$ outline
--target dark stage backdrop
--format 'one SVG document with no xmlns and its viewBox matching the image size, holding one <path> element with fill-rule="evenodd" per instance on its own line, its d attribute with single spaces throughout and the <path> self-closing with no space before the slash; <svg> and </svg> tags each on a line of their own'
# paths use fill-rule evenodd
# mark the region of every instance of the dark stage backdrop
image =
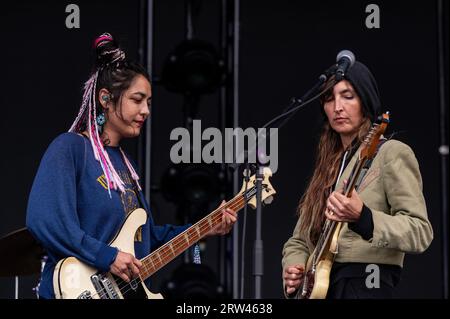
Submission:
<svg viewBox="0 0 450 319">
<path fill-rule="evenodd" d="M 259 127 L 283 110 L 290 97 L 299 97 L 313 84 L 320 73 L 334 62 L 337 52 L 345 48 L 353 51 L 358 59 L 370 67 L 378 81 L 384 107 L 391 112 L 390 133 L 396 132 L 396 138 L 409 144 L 414 150 L 420 164 L 429 216 L 435 231 L 434 241 L 425 254 L 406 256 L 402 281 L 397 290 L 396 298 L 442 298 L 442 275 L 439 146 L 439 119 L 436 2 L 376 1 L 380 9 L 381 24 L 379 29 L 369 29 L 365 26 L 367 1 L 325 1 L 307 2 L 280 0 L 268 2 L 241 1 L 240 20 L 240 127 Z M 65 26 L 65 8 L 70 2 L 20 2 L 0 8 L 1 59 L 4 72 L 1 78 L 1 95 L 3 146 L 1 168 L 3 179 L 1 197 L 3 204 L 1 210 L 0 236 L 24 226 L 26 205 L 30 188 L 41 157 L 52 139 L 69 128 L 80 104 L 82 84 L 89 76 L 91 42 L 96 34 L 109 31 L 119 38 L 132 57 L 138 58 L 139 3 L 135 1 L 76 1 L 81 10 L 81 28 L 68 30 Z M 279 167 L 271 182 L 277 191 L 274 202 L 263 210 L 264 272 L 262 298 L 282 298 L 281 263 L 281 248 L 291 234 L 296 222 L 295 208 L 311 173 L 320 122 L 319 104 L 314 104 L 296 115 L 279 133 Z M 182 125 L 182 98 L 155 84 L 154 88 L 152 144 L 152 183 L 155 189 L 151 205 L 157 223 L 178 223 L 175 206 L 167 201 L 157 190 L 164 171 L 169 165 L 169 151 L 174 142 L 169 139 L 170 130 Z M 154 78 L 160 76 L 164 59 L 184 37 L 184 2 L 177 0 L 155 1 L 154 40 Z M 196 34 L 218 46 L 219 1 L 203 1 L 196 26 Z M 254 235 L 255 215 L 251 212 L 247 219 L 245 297 L 254 297 L 251 252 Z M 217 126 L 218 93 L 202 98 L 199 113 L 203 127 Z M 217 272 L 217 242 L 212 238 L 205 247 L 204 262 Z M 20 298 L 34 298 L 31 288 L 37 283 L 37 276 L 20 277 Z M 0 278 L 0 298 L 14 298 L 14 278 Z M 177 260 L 155 277 L 155 290 L 159 290 L 182 260 Z M 126 146 L 133 156 L 137 155 L 135 142 Z"/>
</svg>

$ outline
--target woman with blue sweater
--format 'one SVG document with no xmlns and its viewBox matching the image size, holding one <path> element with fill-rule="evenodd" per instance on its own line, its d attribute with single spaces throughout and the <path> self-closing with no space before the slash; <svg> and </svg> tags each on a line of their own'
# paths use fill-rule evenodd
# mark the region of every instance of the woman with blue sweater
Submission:
<svg viewBox="0 0 450 319">
<path fill-rule="evenodd" d="M 189 225 L 181 226 L 166 225 L 155 226 L 148 205 L 142 193 L 138 175 L 128 156 L 121 148 L 119 144 L 122 139 L 137 137 L 150 113 L 150 105 L 152 94 L 149 75 L 140 65 L 125 58 L 125 54 L 110 34 L 104 33 L 96 39 L 94 44 L 97 58 L 96 65 L 91 77 L 85 84 L 83 99 L 78 115 L 69 131 L 57 137 L 51 144 L 44 155 L 33 184 L 29 199 L 27 213 L 27 227 L 46 249 L 48 254 L 48 259 L 42 274 L 39 292 L 40 298 L 54 298 L 53 275 L 56 263 L 63 258 L 72 256 L 102 272 L 108 271 L 127 282 L 139 276 L 141 265 L 140 259 L 188 228 Z M 128 214 L 138 208 L 143 208 L 147 213 L 147 221 L 137 232 L 134 239 L 135 256 L 108 245 L 119 230 Z M 224 209 L 221 224 L 208 235 L 229 233 L 237 217 L 233 210 Z"/>
</svg>

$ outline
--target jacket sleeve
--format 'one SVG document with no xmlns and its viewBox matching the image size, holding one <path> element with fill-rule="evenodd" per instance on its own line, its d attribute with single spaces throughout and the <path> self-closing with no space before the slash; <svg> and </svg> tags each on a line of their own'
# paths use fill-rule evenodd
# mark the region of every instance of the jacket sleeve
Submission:
<svg viewBox="0 0 450 319">
<path fill-rule="evenodd" d="M 422 181 L 418 162 L 413 152 L 410 147 L 402 143 L 398 143 L 395 150 L 390 151 L 386 154 L 385 163 L 382 169 L 382 181 L 385 192 L 386 198 L 390 207 L 389 213 L 371 209 L 374 227 L 373 234 L 371 241 L 372 246 L 396 249 L 406 253 L 420 253 L 426 250 L 429 246 L 433 238 L 433 229 L 428 219 L 426 205 L 422 190 Z"/>
<path fill-rule="evenodd" d="M 30 231 L 43 246 L 57 256 L 66 257 L 73 256 L 102 271 L 107 271 L 117 255 L 117 249 L 110 246 L 88 235 L 81 229 L 77 213 L 76 186 L 78 172 L 82 171 L 84 167 L 85 145 L 84 141 L 74 134 L 66 133 L 58 137 L 49 147 L 44 155 L 33 183 L 28 202 L 26 224 Z"/>
<path fill-rule="evenodd" d="M 306 239 L 300 231 L 301 216 L 298 220 L 292 235 L 287 241 L 284 245 L 282 252 L 282 273 L 284 273 L 284 268 L 295 265 L 301 265 L 305 266 L 310 254 Z M 296 295 L 296 293 L 289 295 L 286 294 L 285 284 L 283 279 L 283 291 L 286 298 L 290 298 Z"/>
</svg>

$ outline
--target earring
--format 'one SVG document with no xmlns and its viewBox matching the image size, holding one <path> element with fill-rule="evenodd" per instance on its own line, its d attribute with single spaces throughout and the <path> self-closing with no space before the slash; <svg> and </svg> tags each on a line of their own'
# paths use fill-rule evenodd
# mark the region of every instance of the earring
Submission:
<svg viewBox="0 0 450 319">
<path fill-rule="evenodd" d="M 98 126 L 98 130 L 100 134 L 102 133 L 103 129 L 103 125 L 105 124 L 106 120 L 104 113 L 101 113 L 97 116 L 96 121 Z"/>
<path fill-rule="evenodd" d="M 106 102 L 109 101 L 109 96 L 107 95 L 103 95 L 102 98 L 102 100 Z"/>
</svg>

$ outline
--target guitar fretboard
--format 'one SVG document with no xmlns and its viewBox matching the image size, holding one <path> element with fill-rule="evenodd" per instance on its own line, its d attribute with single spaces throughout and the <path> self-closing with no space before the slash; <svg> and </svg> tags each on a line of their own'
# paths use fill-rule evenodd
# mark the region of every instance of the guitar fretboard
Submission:
<svg viewBox="0 0 450 319">
<path fill-rule="evenodd" d="M 247 194 L 239 194 L 231 200 L 202 219 L 184 231 L 149 255 L 141 259 L 142 265 L 140 275 L 143 281 L 149 277 L 187 249 L 204 237 L 214 229 L 220 225 L 222 221 L 222 210 L 228 208 L 235 210 L 236 212 L 243 208 L 249 197 L 248 191 Z"/>
</svg>

